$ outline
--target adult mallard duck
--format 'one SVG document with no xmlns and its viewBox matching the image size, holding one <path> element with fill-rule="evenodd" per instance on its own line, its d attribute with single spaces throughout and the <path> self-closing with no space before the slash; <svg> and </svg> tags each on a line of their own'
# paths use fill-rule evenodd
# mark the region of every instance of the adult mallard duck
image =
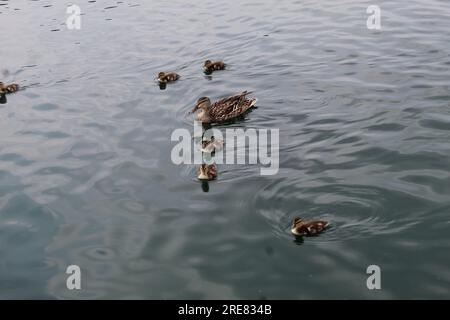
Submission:
<svg viewBox="0 0 450 320">
<path fill-rule="evenodd" d="M 205 153 L 212 153 L 217 151 L 218 152 L 223 149 L 222 148 L 224 143 L 224 141 L 220 139 L 216 139 L 213 135 L 210 140 L 208 140 L 202 141 L 202 147 L 201 151 Z"/>
<path fill-rule="evenodd" d="M 305 221 L 301 218 L 296 218 L 294 219 L 293 224 L 291 229 L 291 233 L 296 236 L 304 236 L 315 235 L 321 232 L 326 228 L 329 226 L 329 222 L 323 220 L 319 220 Z"/>
<path fill-rule="evenodd" d="M 212 104 L 208 97 L 203 97 L 198 100 L 196 105 L 192 111 L 192 113 L 200 109 L 201 110 L 197 115 L 196 119 L 203 123 L 220 123 L 229 121 L 244 114 L 247 111 L 256 104 L 257 100 L 256 98 L 248 99 L 245 97 L 252 92 L 243 91 L 242 93 L 222 99 Z"/>
<path fill-rule="evenodd" d="M 180 77 L 179 75 L 173 72 L 169 73 L 161 72 L 159 72 L 157 79 L 158 82 L 161 83 L 167 83 L 177 81 Z"/>
<path fill-rule="evenodd" d="M 205 73 L 212 73 L 213 71 L 220 70 L 224 70 L 226 66 L 226 64 L 225 63 L 221 61 L 217 61 L 213 62 L 209 60 L 207 60 L 204 62 L 204 66 L 203 68 Z"/>
<path fill-rule="evenodd" d="M 2 82 L 0 82 L 0 94 L 11 93 L 18 91 L 19 87 L 20 86 L 16 84 L 12 84 L 6 85 Z"/>
<path fill-rule="evenodd" d="M 198 179 L 201 180 L 207 181 L 216 179 L 217 177 L 217 168 L 215 164 L 209 164 L 211 165 L 206 164 L 202 164 L 199 168 L 197 174 Z"/>
</svg>

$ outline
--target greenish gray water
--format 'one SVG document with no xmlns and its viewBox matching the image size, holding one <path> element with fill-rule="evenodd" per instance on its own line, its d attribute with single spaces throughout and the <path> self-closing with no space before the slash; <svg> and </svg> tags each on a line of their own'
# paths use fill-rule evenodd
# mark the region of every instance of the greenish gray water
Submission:
<svg viewBox="0 0 450 320">
<path fill-rule="evenodd" d="M 450 288 L 450 105 L 450 2 L 437 0 L 363 1 L 228 1 L 77 1 L 83 13 L 81 30 L 68 30 L 65 25 L 67 1 L 0 1 L 0 40 L 1 82 L 17 82 L 25 89 L 7 97 L 7 104 L 0 104 L 0 298 L 127 299 L 217 298 L 286 299 L 332 298 L 449 298 Z M 257 165 L 219 165 L 219 179 L 209 184 L 208 194 L 195 179 L 195 166 L 171 164 L 171 133 L 175 128 L 193 129 L 192 117 L 186 115 L 200 96 L 216 98 L 250 89 L 258 99 L 258 109 L 230 127 L 280 129 L 280 170 L 276 176 L 261 176 Z M 334 227 L 318 237 L 295 241 L 288 232 L 291 219 L 295 216 L 330 219 Z M 82 291 L 69 291 L 66 287 L 66 266 L 78 264 L 82 271 Z M 183 79 L 161 91 L 152 80 L 160 70 L 178 71 Z M 223 58 L 231 67 L 208 78 L 201 73 L 202 60 Z M 381 31 L 366 29 L 366 8 L 373 3 L 381 6 Z M 382 290 L 366 289 L 366 267 L 373 264 L 381 266 Z"/>
</svg>

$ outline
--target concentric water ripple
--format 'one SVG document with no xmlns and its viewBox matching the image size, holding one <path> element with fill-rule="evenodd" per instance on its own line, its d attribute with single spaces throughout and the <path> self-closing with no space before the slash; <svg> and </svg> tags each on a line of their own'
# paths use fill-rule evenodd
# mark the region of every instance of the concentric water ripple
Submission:
<svg viewBox="0 0 450 320">
<path fill-rule="evenodd" d="M 284 237 L 291 236 L 289 231 L 293 218 L 298 216 L 308 219 L 322 218 L 331 222 L 333 226 L 322 236 L 317 238 L 317 241 L 346 241 L 350 239 L 375 238 L 398 233 L 404 231 L 418 223 L 427 209 L 427 202 L 421 200 L 393 190 L 383 189 L 361 185 L 342 185 L 330 183 L 313 187 L 303 186 L 301 181 L 291 181 L 287 178 L 270 184 L 256 194 L 253 201 L 256 210 L 272 223 L 277 234 Z M 395 207 L 391 206 L 392 203 L 401 203 L 401 206 Z"/>
</svg>

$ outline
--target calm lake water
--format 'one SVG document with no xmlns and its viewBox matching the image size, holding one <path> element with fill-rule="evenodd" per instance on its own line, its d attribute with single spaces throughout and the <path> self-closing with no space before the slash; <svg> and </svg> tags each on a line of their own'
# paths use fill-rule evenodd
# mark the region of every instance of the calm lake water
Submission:
<svg viewBox="0 0 450 320">
<path fill-rule="evenodd" d="M 356 1 L 345 0 L 287 1 L 246 0 L 242 1 L 88 1 L 0 0 L 0 82 L 17 82 L 25 89 L 9 96 L 0 109 L 0 298 L 121 299 L 175 298 L 260 299 L 331 299 L 450 298 L 450 3 L 446 0 Z M 209 184 L 209 192 L 204 192 L 192 165 L 174 165 L 171 160 L 171 133 L 178 128 L 193 130 L 192 116 L 187 114 L 201 95 L 215 99 L 250 89 L 258 99 L 258 107 L 242 121 L 219 127 L 280 129 L 280 171 L 274 176 L 260 176 L 260 165 L 219 165 L 219 179 Z M 296 216 L 328 219 L 334 227 L 321 235 L 297 241 L 289 234 L 290 221 Z M 162 91 L 153 81 L 158 71 L 178 71 L 183 79 Z M 224 59 L 231 67 L 206 78 L 202 71 L 202 62 L 207 59 Z M 66 29 L 67 5 L 74 3 L 81 7 L 81 30 Z M 381 30 L 368 30 L 366 8 L 373 3 L 381 6 Z M 80 265 L 82 290 L 66 289 L 66 267 Z M 368 290 L 366 269 L 370 265 L 380 265 L 382 290 Z"/>
</svg>

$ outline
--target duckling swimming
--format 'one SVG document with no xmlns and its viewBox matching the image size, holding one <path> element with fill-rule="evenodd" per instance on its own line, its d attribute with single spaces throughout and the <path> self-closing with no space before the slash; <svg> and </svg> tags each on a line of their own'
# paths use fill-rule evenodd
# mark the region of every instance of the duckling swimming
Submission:
<svg viewBox="0 0 450 320">
<path fill-rule="evenodd" d="M 220 61 L 213 62 L 209 60 L 207 60 L 204 62 L 204 66 L 203 68 L 205 73 L 211 73 L 214 71 L 219 70 L 223 70 L 226 68 L 226 64 L 224 62 Z"/>
<path fill-rule="evenodd" d="M 2 82 L 0 82 L 0 94 L 11 93 L 13 93 L 19 90 L 19 85 L 15 84 L 12 84 L 6 85 Z"/>
<path fill-rule="evenodd" d="M 245 91 L 239 94 L 222 99 L 212 104 L 208 97 L 203 97 L 198 100 L 196 105 L 192 111 L 192 113 L 198 110 L 200 110 L 196 117 L 197 120 L 203 123 L 220 123 L 229 121 L 244 114 L 247 111 L 256 104 L 257 100 L 256 98 L 249 99 L 245 97 L 252 92 Z"/>
<path fill-rule="evenodd" d="M 291 233 L 296 236 L 304 236 L 315 235 L 321 232 L 330 225 L 329 222 L 323 220 L 319 220 L 305 221 L 301 218 L 298 217 L 294 219 L 293 224 L 291 229 Z"/>
<path fill-rule="evenodd" d="M 199 168 L 197 174 L 199 175 L 197 176 L 199 180 L 207 181 L 216 179 L 217 177 L 217 168 L 215 164 L 209 164 L 211 165 L 206 164 L 202 164 Z"/>
<path fill-rule="evenodd" d="M 224 143 L 224 141 L 220 139 L 216 139 L 213 135 L 210 140 L 202 141 L 202 147 L 201 151 L 205 153 L 212 153 L 221 151 Z"/>
<path fill-rule="evenodd" d="M 157 79 L 159 83 L 167 83 L 177 81 L 180 77 L 179 75 L 173 72 L 170 73 L 160 72 L 158 75 Z"/>
</svg>

